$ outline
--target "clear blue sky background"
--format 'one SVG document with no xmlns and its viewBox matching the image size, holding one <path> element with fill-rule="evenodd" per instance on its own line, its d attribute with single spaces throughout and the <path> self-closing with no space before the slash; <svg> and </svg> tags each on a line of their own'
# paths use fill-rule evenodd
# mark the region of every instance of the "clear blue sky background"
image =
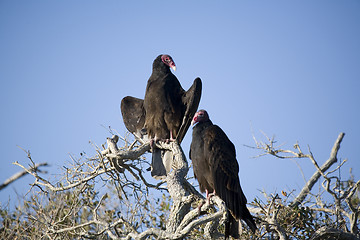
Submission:
<svg viewBox="0 0 360 240">
<path fill-rule="evenodd" d="M 328 158 L 332 145 L 340 132 L 346 132 L 339 154 L 340 158 L 349 160 L 342 173 L 344 177 L 348 175 L 348 168 L 352 167 L 356 178 L 360 177 L 359 163 L 360 109 L 360 0 L 339 1 L 329 0 L 306 1 L 54 1 L 1 1 L 0 2 L 0 79 L 1 83 L 0 108 L 0 140 L 1 156 L 0 183 L 21 169 L 11 163 L 17 161 L 27 165 L 26 155 L 18 146 L 31 151 L 34 161 L 50 163 L 49 178 L 69 161 L 69 153 L 78 156 L 83 150 L 91 155 L 94 151 L 88 140 L 101 145 L 110 134 L 103 126 L 110 126 L 122 134 L 126 134 L 119 108 L 120 99 L 128 95 L 143 97 L 147 80 L 151 73 L 152 60 L 159 54 L 166 53 L 172 56 L 178 69 L 175 73 L 184 88 L 188 88 L 197 75 L 203 80 L 203 92 L 200 107 L 208 110 L 213 122 L 221 126 L 236 146 L 242 187 L 249 200 L 260 194 L 258 190 L 263 189 L 269 192 L 302 188 L 304 181 L 295 163 L 289 160 L 281 160 L 270 157 L 250 158 L 260 153 L 244 146 L 253 144 L 252 130 L 259 139 L 263 139 L 260 129 L 270 136 L 274 135 L 288 149 L 298 140 L 305 151 L 309 144 L 320 165 Z M 10 197 L 16 198 L 15 192 L 24 195 L 33 179 L 28 176 L 0 192 L 0 201 L 3 205 Z M 299 160 L 307 179 L 316 170 L 308 160 Z M 188 154 L 191 137 L 191 129 L 182 145 L 184 150 Z"/>
</svg>

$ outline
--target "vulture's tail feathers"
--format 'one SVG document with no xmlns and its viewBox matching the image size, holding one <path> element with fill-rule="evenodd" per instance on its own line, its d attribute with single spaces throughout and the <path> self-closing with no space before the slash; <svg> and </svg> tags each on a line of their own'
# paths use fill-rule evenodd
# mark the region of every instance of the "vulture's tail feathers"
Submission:
<svg viewBox="0 0 360 240">
<path fill-rule="evenodd" d="M 239 239 L 240 237 L 241 231 L 240 233 L 241 227 L 239 227 L 240 222 L 234 218 L 230 212 L 229 213 L 229 218 L 227 222 L 225 224 L 225 239 L 229 239 L 229 236 L 233 237 L 235 239 Z"/>
<path fill-rule="evenodd" d="M 255 233 L 256 229 L 257 229 L 256 224 L 252 216 L 247 208 L 245 207 L 246 210 L 244 212 L 244 216 L 241 217 L 246 223 L 253 233 Z"/>
<path fill-rule="evenodd" d="M 155 178 L 156 179 L 164 179 L 167 175 L 167 174 L 171 169 L 172 162 L 173 156 L 172 152 L 170 151 L 161 150 L 157 148 L 154 148 L 152 154 L 151 172 L 151 176 Z"/>
</svg>

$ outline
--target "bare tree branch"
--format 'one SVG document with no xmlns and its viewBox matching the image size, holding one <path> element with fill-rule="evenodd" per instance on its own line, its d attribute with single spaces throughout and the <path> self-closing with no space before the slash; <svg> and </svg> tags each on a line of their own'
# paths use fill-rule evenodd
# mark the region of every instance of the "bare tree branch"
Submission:
<svg viewBox="0 0 360 240">
<path fill-rule="evenodd" d="M 6 187 L 10 184 L 24 176 L 28 174 L 30 173 L 28 172 L 34 172 L 39 171 L 38 168 L 42 166 L 48 166 L 48 163 L 38 163 L 37 165 L 36 163 L 34 167 L 27 168 L 27 169 L 16 173 L 4 181 L 0 186 L 0 190 L 4 189 Z"/>
<path fill-rule="evenodd" d="M 150 229 L 140 233 L 132 232 L 127 236 L 137 239 L 143 239 L 147 236 L 151 235 L 155 236 L 159 239 L 178 239 L 183 237 L 190 233 L 196 226 L 218 219 L 222 217 L 222 223 L 226 218 L 227 210 L 223 201 L 217 197 L 213 199 L 213 200 L 220 210 L 217 212 L 195 220 L 195 218 L 199 217 L 199 212 L 196 208 L 190 212 L 191 204 L 202 195 L 197 192 L 187 181 L 185 178 L 188 172 L 189 167 L 184 154 L 180 146 L 177 142 L 163 143 L 165 142 L 155 142 L 157 148 L 169 150 L 173 152 L 173 158 L 172 170 L 166 177 L 167 188 L 173 202 L 170 213 L 165 232 L 160 230 Z M 140 150 L 129 152 L 118 152 L 116 145 L 116 140 L 113 136 L 112 140 L 107 139 L 109 147 L 102 152 L 106 157 L 111 159 L 114 165 L 118 164 L 117 170 L 123 165 L 122 159 L 135 159 L 148 150 L 150 150 L 149 143 L 144 144 Z M 202 206 L 201 211 L 206 211 L 210 206 L 206 204 Z"/>
<path fill-rule="evenodd" d="M 337 154 L 340 147 L 340 145 L 345 134 L 346 133 L 340 133 L 337 138 L 335 142 L 331 152 L 330 157 L 321 167 L 317 167 L 317 170 L 308 181 L 298 195 L 293 201 L 290 205 L 294 207 L 295 206 L 297 206 L 303 202 L 308 194 L 311 190 L 322 174 L 323 173 L 327 171 L 333 164 L 337 162 Z M 311 157 L 309 158 L 316 162 L 313 158 L 312 154 L 308 156 Z M 313 165 L 317 166 L 319 165 L 315 164 Z"/>
<path fill-rule="evenodd" d="M 187 239 L 200 236 L 204 239 L 223 239 L 225 235 L 219 232 L 218 226 L 227 220 L 228 212 L 224 203 L 217 195 L 197 208 L 204 198 L 188 181 L 187 177 L 189 166 L 181 147 L 175 142 L 155 142 L 157 148 L 172 151 L 174 157 L 171 170 L 163 182 L 152 184 L 147 179 L 148 175 L 144 171 L 149 165 L 143 154 L 151 150 L 149 142 L 129 142 L 124 138 L 125 143 L 123 147 L 117 145 L 120 138 L 115 134 L 111 138 L 107 138 L 107 146 L 102 149 L 97 148 L 95 157 L 78 160 L 72 156 L 70 166 L 64 167 L 65 173 L 60 181 L 51 182 L 37 173 L 16 162 L 26 173 L 36 177 L 33 185 L 40 188 L 47 204 L 36 196 L 26 203 L 31 209 L 26 216 L 35 225 L 29 225 L 29 230 L 36 226 L 42 233 L 32 238 L 40 239 L 45 236 L 50 239 L 72 238 L 91 239 L 102 239 L 102 238 L 127 240 L 134 239 Z M 346 222 L 353 234 L 345 234 L 353 237 L 359 234 L 358 227 L 360 208 L 357 202 L 353 201 L 360 187 L 360 181 L 352 182 L 345 188 L 340 189 L 340 178 L 335 176 L 334 171 L 327 171 L 337 160 L 337 153 L 344 136 L 341 132 L 333 147 L 329 159 L 320 167 L 309 148 L 307 154 L 303 153 L 298 142 L 294 146 L 294 150 L 278 149 L 274 137 L 270 138 L 266 136 L 268 143 L 256 142 L 256 149 L 282 159 L 309 158 L 317 170 L 302 190 L 309 190 L 290 202 L 291 193 L 273 194 L 269 195 L 264 192 L 266 201 L 255 199 L 253 207 L 249 209 L 255 217 L 259 228 L 255 234 L 246 231 L 241 234 L 242 239 L 264 238 L 284 240 L 296 238 L 303 233 L 308 234 L 304 237 L 308 239 L 328 234 L 328 228 L 318 232 L 314 235 L 320 221 L 340 215 L 347 218 Z M 150 188 L 164 190 L 163 202 L 156 200 L 156 205 L 149 197 Z M 325 179 L 323 183 L 323 191 L 318 194 L 311 193 L 312 188 L 321 176 Z M 99 183 L 109 188 L 110 194 L 98 193 L 94 185 Z M 329 193 L 336 203 L 329 203 L 322 200 L 321 193 Z M 0 231 L 0 238 L 4 236 L 15 236 L 9 227 L 7 235 Z M 166 214 L 159 218 L 158 209 L 166 209 Z M 318 213 L 326 215 L 320 220 L 314 220 Z M 28 151 L 32 167 L 36 166 Z M 343 167 L 345 159 L 337 168 Z M 162 224 L 157 224 L 160 218 Z M 164 208 L 160 207 L 165 202 Z M 298 231 L 297 236 L 293 231 Z"/>
<path fill-rule="evenodd" d="M 333 174 L 335 171 L 339 171 L 347 160 L 343 160 L 334 170 L 328 171 L 333 164 L 337 162 L 337 155 L 342 141 L 345 134 L 340 132 L 332 148 L 329 159 L 320 167 L 308 146 L 308 154 L 303 153 L 298 142 L 294 146 L 295 151 L 291 150 L 285 150 L 275 146 L 276 141 L 272 138 L 268 137 L 263 133 L 267 140 L 267 143 L 259 142 L 253 136 L 256 146 L 251 148 L 263 151 L 263 153 L 257 156 L 272 155 L 278 158 L 284 159 L 305 158 L 310 159 L 316 169 L 315 173 L 306 183 L 300 192 L 288 206 L 294 211 L 294 214 L 310 214 L 307 209 L 299 205 L 306 206 L 314 198 L 305 199 L 310 195 L 315 198 L 316 202 L 310 208 L 311 211 L 319 212 L 321 218 L 321 214 L 325 214 L 325 221 L 330 221 L 326 219 L 330 216 L 334 217 L 338 227 L 342 226 L 344 228 L 342 232 L 347 232 L 346 223 L 350 224 L 350 231 L 353 235 L 346 234 L 356 238 L 356 234 L 359 234 L 359 228 L 358 228 L 360 209 L 360 205 L 354 205 L 353 196 L 359 189 L 360 181 L 343 189 L 341 186 L 341 179 Z M 267 198 L 270 203 L 266 208 L 257 201 L 258 208 L 256 211 L 260 214 L 264 214 L 265 218 L 260 218 L 266 225 L 270 224 L 269 230 L 274 229 L 278 237 L 284 239 L 289 238 L 290 230 L 285 227 L 278 224 L 278 216 L 281 206 L 279 205 L 275 207 L 274 199 L 270 200 L 268 196 Z M 314 185 L 319 181 L 320 177 L 324 178 L 322 185 L 324 191 L 317 194 L 312 194 L 311 191 Z M 330 204 L 324 202 L 321 196 L 325 192 L 329 193 L 335 201 Z M 346 203 L 348 208 L 342 203 Z M 345 215 L 348 220 L 344 220 Z"/>
<path fill-rule="evenodd" d="M 341 240 L 357 240 L 360 239 L 355 236 L 355 235 L 348 233 L 346 233 L 338 229 L 330 228 L 324 226 L 324 227 L 319 228 L 311 239 L 312 240 L 334 239 Z"/>
</svg>

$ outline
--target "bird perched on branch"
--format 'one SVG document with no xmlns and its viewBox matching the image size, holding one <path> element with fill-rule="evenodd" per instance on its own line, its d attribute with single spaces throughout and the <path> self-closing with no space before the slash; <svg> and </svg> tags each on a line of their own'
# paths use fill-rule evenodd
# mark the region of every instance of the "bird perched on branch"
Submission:
<svg viewBox="0 0 360 240">
<path fill-rule="evenodd" d="M 207 199 L 209 200 L 212 194 L 216 194 L 224 201 L 227 207 L 230 212 L 228 221 L 225 226 L 225 238 L 231 236 L 235 238 L 239 238 L 239 220 L 243 219 L 254 233 L 257 228 L 254 220 L 246 206 L 247 200 L 240 185 L 240 181 L 238 176 L 239 166 L 236 157 L 235 147 L 224 132 L 219 126 L 213 124 L 209 117 L 208 113 L 204 110 L 199 110 L 192 119 L 193 130 L 192 139 L 190 150 L 190 158 L 193 163 L 193 168 L 194 174 L 199 183 L 201 192 L 206 192 Z"/>
<path fill-rule="evenodd" d="M 145 134 L 153 141 L 177 141 L 181 143 L 190 125 L 193 116 L 197 110 L 201 95 L 202 84 L 200 78 L 196 78 L 188 91 L 184 90 L 175 75 L 171 72 L 170 68 L 176 71 L 176 66 L 170 55 L 162 54 L 157 57 L 153 62 L 152 73 L 147 83 L 144 100 L 128 96 L 122 99 L 121 106 L 121 111 L 125 125 L 129 131 L 139 138 L 143 138 Z M 152 156 L 151 173 L 154 178 L 164 178 L 171 169 L 172 157 L 172 153 L 169 151 L 160 150 L 155 147 L 152 150 Z"/>
</svg>

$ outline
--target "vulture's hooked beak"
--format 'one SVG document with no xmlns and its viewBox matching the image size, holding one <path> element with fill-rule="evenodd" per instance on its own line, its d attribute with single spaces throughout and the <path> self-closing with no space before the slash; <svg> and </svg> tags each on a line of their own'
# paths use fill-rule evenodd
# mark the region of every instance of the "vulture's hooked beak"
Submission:
<svg viewBox="0 0 360 240">
<path fill-rule="evenodd" d="M 175 72 L 176 70 L 176 66 L 175 65 L 171 65 L 171 67 Z"/>
<path fill-rule="evenodd" d="M 195 118 L 193 118 L 191 122 L 191 126 L 193 126 L 197 123 L 197 119 Z"/>
</svg>

